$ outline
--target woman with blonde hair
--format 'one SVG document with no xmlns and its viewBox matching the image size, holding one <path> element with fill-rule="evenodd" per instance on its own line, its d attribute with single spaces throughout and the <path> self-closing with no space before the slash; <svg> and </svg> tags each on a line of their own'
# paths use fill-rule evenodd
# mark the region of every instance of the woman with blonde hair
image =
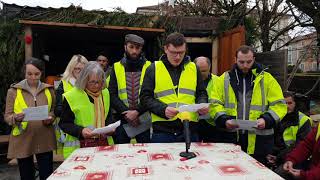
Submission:
<svg viewBox="0 0 320 180">
<path fill-rule="evenodd" d="M 62 95 L 67 92 L 71 90 L 74 86 L 76 81 L 78 78 L 80 73 L 84 67 L 88 62 L 88 60 L 83 56 L 79 54 L 77 55 L 73 55 L 64 72 L 63 75 L 61 82 L 58 87 L 56 91 L 56 105 L 54 111 L 56 117 L 55 130 L 56 137 L 57 141 L 57 149 L 56 153 L 58 154 L 62 154 L 64 141 L 66 136 L 64 132 L 62 131 L 58 125 L 62 111 L 63 105 L 63 99 Z"/>
<path fill-rule="evenodd" d="M 63 76 L 60 84 L 56 91 L 56 100 L 55 115 L 58 117 L 60 117 L 62 109 L 62 94 L 71 90 L 75 84 L 77 78 L 78 78 L 81 71 L 88 62 L 88 60 L 83 56 L 79 54 L 77 55 L 73 55 L 73 56 L 67 66 L 63 74 Z"/>
</svg>

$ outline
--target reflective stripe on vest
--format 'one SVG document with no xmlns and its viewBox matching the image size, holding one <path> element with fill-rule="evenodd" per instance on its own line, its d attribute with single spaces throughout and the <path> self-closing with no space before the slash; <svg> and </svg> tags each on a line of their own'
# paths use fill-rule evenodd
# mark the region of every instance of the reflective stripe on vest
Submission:
<svg viewBox="0 0 320 180">
<path fill-rule="evenodd" d="M 206 90 L 208 95 L 208 102 L 211 103 L 215 100 L 210 99 L 211 95 L 210 94 L 213 88 L 214 82 L 214 81 L 219 77 L 213 74 L 211 74 L 211 78 L 209 82 L 208 83 Z M 210 113 L 207 113 L 207 114 L 199 116 L 199 119 L 204 119 L 210 124 L 213 126 L 215 126 L 215 124 L 213 118 L 211 118 Z"/>
<path fill-rule="evenodd" d="M 28 108 L 28 107 L 24 99 L 22 94 L 22 90 L 21 89 L 17 89 L 16 98 L 15 97 L 14 108 L 14 112 L 15 114 L 22 113 L 24 108 L 25 109 Z M 21 134 L 27 127 L 28 122 L 22 122 L 18 125 L 13 125 L 12 135 L 15 136 L 17 136 Z M 45 88 L 45 94 L 47 98 L 48 106 L 48 110 L 50 113 L 52 102 L 52 97 L 49 89 L 47 88 Z"/>
<path fill-rule="evenodd" d="M 254 84 L 252 97 L 250 106 L 249 119 L 251 121 L 256 121 L 260 116 L 262 114 L 267 110 L 266 100 L 264 82 L 264 76 L 257 75 L 254 81 Z M 227 115 L 233 116 L 237 117 L 237 102 L 235 94 L 230 84 L 230 77 L 228 72 L 224 73 L 224 93 L 225 101 L 224 105 L 226 112 Z M 271 129 L 264 129 L 262 130 L 248 131 L 248 142 L 247 153 L 249 154 L 253 154 L 255 150 L 256 135 L 260 135 L 262 136 L 269 135 L 273 135 L 275 130 Z M 280 120 L 279 116 L 273 111 L 272 110 L 268 110 L 268 111 L 271 115 L 276 121 Z M 216 115 L 216 117 L 220 117 L 218 116 Z"/>
<path fill-rule="evenodd" d="M 291 126 L 285 129 L 283 133 L 283 137 L 284 141 L 287 146 L 291 146 L 291 145 L 295 144 L 296 140 L 297 133 L 300 128 L 308 121 L 310 121 L 310 118 L 304 114 L 300 112 L 299 113 L 299 124 L 296 126 Z"/>
<path fill-rule="evenodd" d="M 118 96 L 124 103 L 128 108 L 129 106 L 128 99 L 126 82 L 125 67 L 119 62 L 118 62 L 114 64 L 114 69 L 117 81 L 118 87 Z M 140 80 L 140 84 L 139 93 L 140 95 L 140 91 L 143 81 L 146 69 L 150 66 L 151 62 L 147 60 L 143 66 L 141 73 Z"/>
<path fill-rule="evenodd" d="M 60 118 L 58 117 L 56 117 L 55 122 L 54 128 L 55 130 L 56 138 L 58 145 L 62 147 L 62 144 L 60 144 L 65 142 L 66 135 L 61 129 L 58 125 L 59 121 L 60 123 Z M 69 82 L 68 82 L 65 80 L 61 80 L 61 81 L 63 85 L 63 89 L 64 93 L 65 93 L 71 90 L 72 88 L 73 90 L 73 85 Z M 62 101 L 64 100 L 64 96 L 62 96 Z"/>
<path fill-rule="evenodd" d="M 173 82 L 169 73 L 162 61 L 155 61 L 155 85 L 154 94 L 156 99 L 165 104 L 171 107 L 177 108 L 182 105 L 189 104 L 195 104 L 195 95 L 197 84 L 197 71 L 196 66 L 192 61 L 184 65 L 184 69 L 181 73 L 178 86 L 174 86 Z M 179 114 L 173 118 L 169 119 L 165 119 L 158 116 L 152 113 L 151 115 L 152 119 L 152 122 L 161 121 L 172 121 L 178 118 Z M 198 114 L 189 112 L 190 116 L 190 121 L 198 121 Z M 177 94 L 175 91 L 177 88 Z"/>
<path fill-rule="evenodd" d="M 75 87 L 70 91 L 64 94 L 65 98 L 68 102 L 71 110 L 74 113 L 75 117 L 74 123 L 79 126 L 84 127 L 94 127 L 95 123 L 94 121 L 95 117 L 95 115 L 94 104 L 90 102 L 88 95 L 84 91 L 80 89 Z M 64 158 L 66 158 L 75 150 L 80 147 L 80 143 L 77 137 L 74 137 L 68 134 L 67 133 L 66 138 L 66 139 L 64 143 L 63 152 Z M 106 88 L 102 90 L 103 101 L 104 103 L 105 113 L 105 117 L 109 116 L 108 115 L 110 103 L 109 91 Z"/>
</svg>

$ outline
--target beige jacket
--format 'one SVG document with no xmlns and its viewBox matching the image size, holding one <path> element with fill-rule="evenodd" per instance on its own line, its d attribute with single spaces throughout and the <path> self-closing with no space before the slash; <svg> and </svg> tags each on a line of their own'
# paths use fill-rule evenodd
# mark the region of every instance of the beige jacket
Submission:
<svg viewBox="0 0 320 180">
<path fill-rule="evenodd" d="M 42 121 L 36 121 L 32 122 L 29 122 L 25 131 L 21 134 L 17 136 L 10 135 L 9 141 L 8 156 L 9 159 L 16 158 L 25 158 L 30 156 L 34 154 L 42 153 L 51 151 L 56 149 L 56 140 L 53 125 L 44 125 Z M 7 93 L 5 115 L 5 121 L 10 125 L 15 124 L 14 118 L 14 104 L 17 92 L 17 88 L 22 89 L 22 94 L 26 103 L 30 107 L 39 106 L 48 104 L 46 95 L 45 94 L 45 88 L 49 88 L 52 98 L 52 102 L 51 109 L 48 115 L 54 117 L 54 113 L 53 113 L 55 102 L 55 94 L 52 86 L 44 83 L 41 83 L 38 88 L 35 97 L 36 101 L 34 101 L 34 98 L 28 87 L 26 79 L 22 81 L 12 86 Z"/>
</svg>

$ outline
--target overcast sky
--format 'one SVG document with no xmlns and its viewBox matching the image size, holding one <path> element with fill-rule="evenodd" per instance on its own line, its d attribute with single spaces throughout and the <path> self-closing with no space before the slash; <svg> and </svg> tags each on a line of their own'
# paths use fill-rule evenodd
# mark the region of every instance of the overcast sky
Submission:
<svg viewBox="0 0 320 180">
<path fill-rule="evenodd" d="M 83 8 L 88 10 L 97 9 L 111 11 L 116 7 L 120 7 L 128 13 L 133 13 L 135 12 L 137 7 L 145 6 L 156 5 L 165 1 L 166 0 L 0 0 L 1 1 L 7 3 L 21 5 L 33 6 L 50 7 L 58 8 L 61 7 L 67 7 L 73 4 L 77 6 L 78 5 L 82 6 Z"/>
</svg>

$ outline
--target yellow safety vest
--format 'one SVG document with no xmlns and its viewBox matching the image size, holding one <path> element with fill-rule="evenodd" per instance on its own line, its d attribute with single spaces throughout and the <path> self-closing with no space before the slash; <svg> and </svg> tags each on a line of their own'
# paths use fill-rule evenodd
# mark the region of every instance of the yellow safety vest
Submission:
<svg viewBox="0 0 320 180">
<path fill-rule="evenodd" d="M 214 81 L 219 77 L 213 74 L 211 74 L 211 79 L 208 83 L 206 90 L 208 94 L 208 102 L 211 102 L 210 96 L 211 97 L 209 94 L 211 93 L 213 88 L 214 82 Z M 204 119 L 210 124 L 213 126 L 215 126 L 215 124 L 213 118 L 210 117 L 210 113 L 208 113 L 208 114 L 200 116 L 199 119 Z"/>
<path fill-rule="evenodd" d="M 62 131 L 58 125 L 60 121 L 60 117 L 56 117 L 54 126 L 55 132 L 57 143 L 57 150 L 54 152 L 57 154 L 63 154 L 63 144 L 66 138 L 66 134 Z M 68 81 L 64 80 L 62 80 L 63 87 L 64 93 L 65 93 L 73 89 L 73 85 Z M 62 96 L 62 100 L 64 100 L 64 96 Z"/>
<path fill-rule="evenodd" d="M 85 91 L 75 87 L 70 91 L 66 93 L 63 94 L 65 98 L 69 104 L 71 111 L 74 113 L 75 117 L 74 123 L 80 126 L 85 127 L 93 127 L 95 123 L 94 121 L 95 113 L 94 104 L 90 102 L 89 98 Z M 80 148 L 80 142 L 78 138 L 79 137 L 74 137 L 68 134 L 67 133 L 66 139 L 64 143 L 63 152 L 64 158 L 66 158 L 75 150 L 79 148 Z M 109 111 L 110 103 L 109 90 L 106 88 L 102 90 L 103 102 L 104 100 L 105 116 L 107 117 Z"/>
<path fill-rule="evenodd" d="M 184 105 L 191 104 L 195 104 L 195 96 L 197 84 L 197 72 L 196 65 L 192 62 L 187 63 L 184 65 L 184 69 L 181 73 L 178 86 L 174 86 L 170 75 L 168 71 L 162 61 L 155 61 L 155 84 L 154 95 L 156 99 L 163 103 L 168 105 L 170 107 L 178 108 L 179 106 Z M 177 119 L 181 117 L 182 113 L 179 113 L 174 118 L 168 119 L 164 119 L 151 112 L 152 122 L 163 121 L 172 121 Z M 196 122 L 198 121 L 198 114 L 194 112 L 188 112 L 189 120 Z M 178 89 L 176 94 L 175 90 Z M 185 116 L 186 112 L 183 113 Z"/>
<path fill-rule="evenodd" d="M 306 122 L 310 121 L 311 124 L 311 119 L 303 113 L 299 112 L 299 124 L 296 126 L 291 126 L 285 129 L 283 133 L 283 137 L 284 141 L 287 146 L 291 146 L 291 145 L 295 144 L 296 140 L 296 136 L 298 131 Z"/>
<path fill-rule="evenodd" d="M 284 117 L 287 112 L 287 107 L 285 102 L 283 96 L 281 88 L 274 78 L 269 73 L 264 71 L 259 74 L 256 73 L 256 69 L 252 70 L 252 72 L 256 77 L 254 81 L 254 85 L 250 107 L 249 116 L 249 121 L 256 121 L 263 113 L 267 112 L 278 122 Z M 231 87 L 229 74 L 230 73 L 226 72 L 218 78 L 215 83 L 212 93 L 210 93 L 211 98 L 210 114 L 215 120 L 219 117 L 224 114 L 237 117 L 237 99 L 232 87 Z M 255 149 L 256 135 L 270 135 L 274 134 L 274 130 L 270 129 L 258 130 L 254 131 L 248 131 L 248 141 L 247 154 L 254 154 Z M 271 88 L 274 93 L 270 94 L 266 94 Z M 268 85 L 268 89 L 264 88 Z"/>
<path fill-rule="evenodd" d="M 319 139 L 320 135 L 320 124 L 318 124 L 318 127 L 316 137 L 316 141 Z"/>
<path fill-rule="evenodd" d="M 18 88 L 17 91 L 15 100 L 14 105 L 14 112 L 15 114 L 22 113 L 24 108 L 25 109 L 29 107 L 28 106 L 25 101 L 22 94 L 22 90 Z M 29 122 L 22 122 L 18 125 L 13 125 L 12 135 L 15 136 L 17 136 L 24 132 L 27 127 L 28 123 Z M 47 98 L 48 106 L 48 111 L 50 112 L 51 107 L 52 103 L 52 97 L 49 89 L 47 88 L 45 88 L 45 94 Z"/>
<path fill-rule="evenodd" d="M 128 107 L 129 107 L 128 100 L 128 98 L 126 86 L 126 82 L 125 67 L 119 62 L 118 62 L 114 64 L 114 68 L 117 81 L 118 87 L 118 95 L 119 99 L 123 101 L 124 104 Z M 140 90 L 142 85 L 145 74 L 146 69 L 150 66 L 151 62 L 147 60 L 143 66 L 141 73 L 140 82 L 140 86 L 139 93 L 140 95 Z"/>
<path fill-rule="evenodd" d="M 64 92 L 65 93 L 69 91 L 73 88 L 73 85 L 71 83 L 64 80 L 62 80 Z"/>
</svg>

